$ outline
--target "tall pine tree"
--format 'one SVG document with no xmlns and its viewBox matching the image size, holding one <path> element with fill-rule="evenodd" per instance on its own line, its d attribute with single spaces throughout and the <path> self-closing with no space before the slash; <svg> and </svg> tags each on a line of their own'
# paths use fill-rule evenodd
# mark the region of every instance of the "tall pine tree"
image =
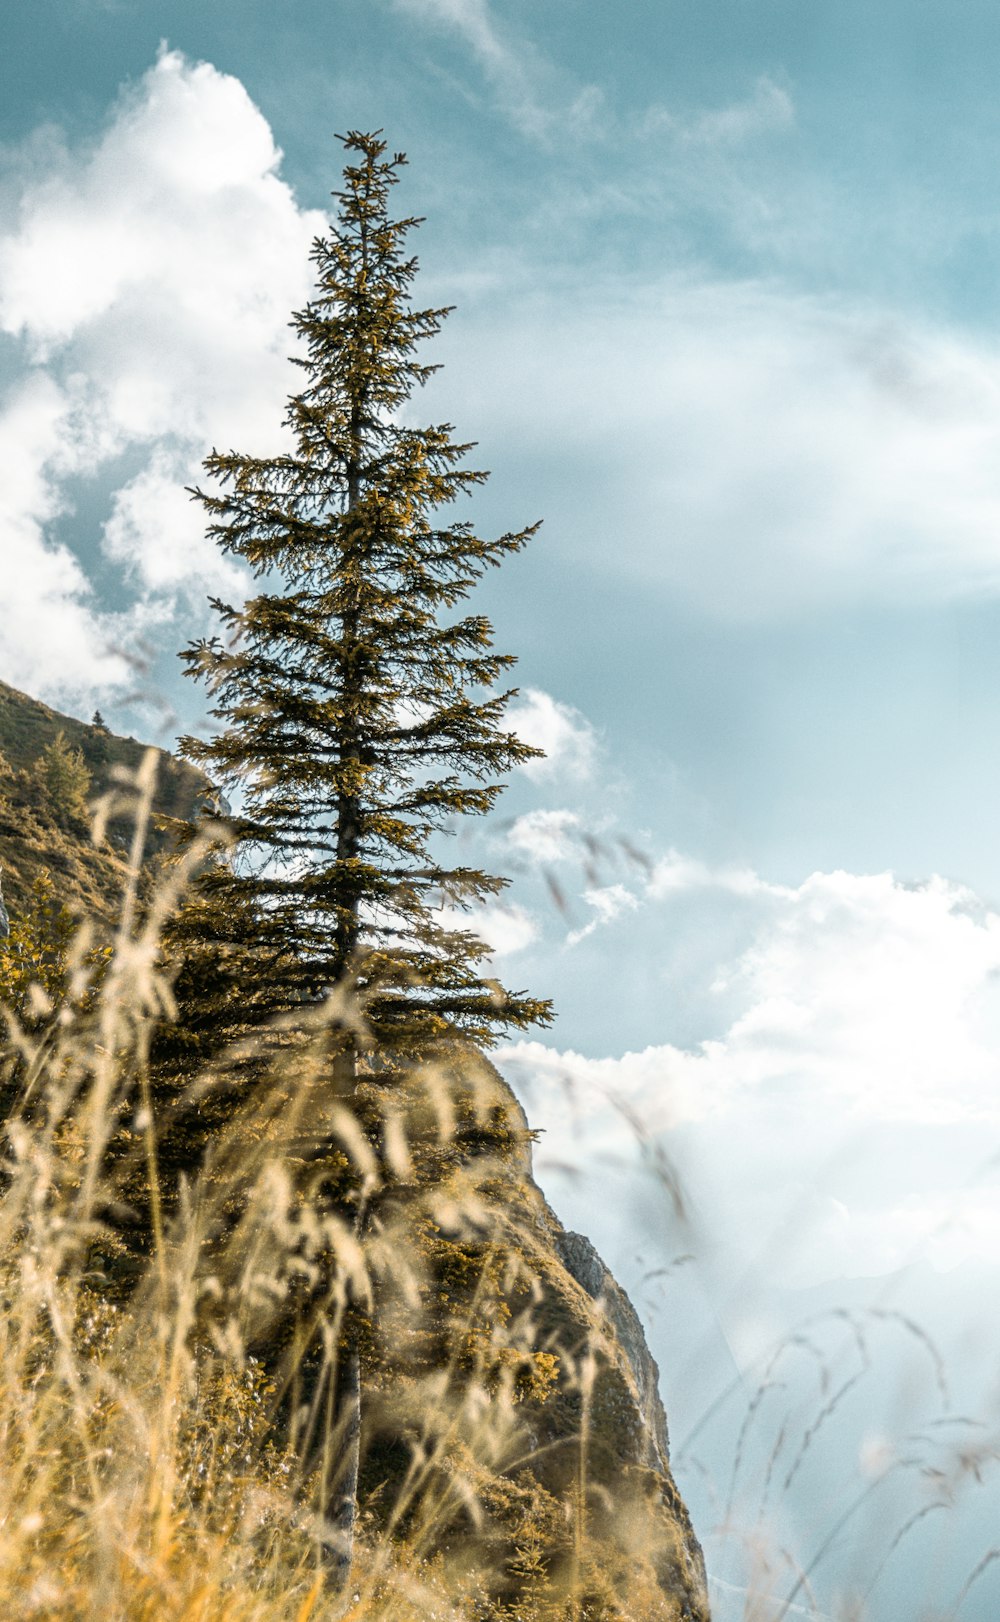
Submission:
<svg viewBox="0 0 1000 1622">
<path fill-rule="evenodd" d="M 388 158 L 380 135 L 351 132 L 344 140 L 348 157 L 335 228 L 315 242 L 316 294 L 291 322 L 302 343 L 303 389 L 289 400 L 286 419 L 294 447 L 268 459 L 215 451 L 204 464 L 215 487 L 195 490 L 220 548 L 245 560 L 265 588 L 239 608 L 214 599 L 223 634 L 187 649 L 188 672 L 207 681 L 220 727 L 211 739 L 185 738 L 184 751 L 242 799 L 234 827 L 236 857 L 208 875 L 201 916 L 261 919 L 255 980 L 266 974 L 268 1007 L 290 1012 L 336 988 L 358 991 L 374 1041 L 385 1053 L 417 1053 L 455 1033 L 486 1044 L 505 1029 L 549 1020 L 549 1003 L 502 987 L 483 970 L 487 949 L 460 913 L 503 889 L 506 879 L 444 861 L 444 839 L 457 817 L 489 811 L 510 769 L 537 752 L 503 727 L 511 691 L 501 685 L 514 658 L 493 651 L 491 623 L 480 613 L 452 613 L 488 568 L 521 549 L 537 526 L 485 541 L 464 521 L 443 523 L 440 511 L 487 478 L 461 465 L 470 446 L 454 442 L 450 425 L 411 427 L 402 408 L 435 369 L 418 359 L 419 346 L 437 333 L 448 308 L 412 309 L 408 294 L 418 265 L 405 248 L 416 218 L 391 219 L 388 205 L 404 156 Z M 353 1040 L 345 1037 L 340 1074 L 354 1072 Z"/>
</svg>

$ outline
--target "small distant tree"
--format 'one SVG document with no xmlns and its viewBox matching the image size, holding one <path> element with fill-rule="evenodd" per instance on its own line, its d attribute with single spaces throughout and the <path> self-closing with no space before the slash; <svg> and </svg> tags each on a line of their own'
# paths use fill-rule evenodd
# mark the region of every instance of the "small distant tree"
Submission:
<svg viewBox="0 0 1000 1622">
<path fill-rule="evenodd" d="M 68 953 L 78 925 L 59 895 L 53 878 L 46 870 L 35 878 L 26 906 L 17 910 L 9 920 L 9 932 L 0 943 L 0 1006 L 23 1018 L 29 1006 L 29 995 L 34 987 L 43 1004 L 59 1004 L 65 995 Z"/>
<path fill-rule="evenodd" d="M 0 1124 L 5 1123 L 23 1100 L 23 1083 L 32 1066 L 31 1047 L 9 1039 L 13 1023 L 34 1042 L 54 1022 L 59 1025 L 69 1012 L 77 1017 L 92 1009 L 113 954 L 109 944 L 89 944 L 79 934 L 81 924 L 66 905 L 55 880 L 46 869 L 37 874 L 23 903 L 11 910 L 7 932 L 0 939 Z"/>
<path fill-rule="evenodd" d="M 60 822 L 77 822 L 86 820 L 92 779 L 82 751 L 69 744 L 61 728 L 36 762 L 36 772 L 51 811 Z"/>
<path fill-rule="evenodd" d="M 90 735 L 87 741 L 87 758 L 100 777 L 109 760 L 109 747 L 111 740 L 111 733 L 102 716 L 100 710 L 95 710 L 91 723 Z"/>
<path fill-rule="evenodd" d="M 0 812 L 9 809 L 9 786 L 15 778 L 15 772 L 5 754 L 0 749 Z"/>
</svg>

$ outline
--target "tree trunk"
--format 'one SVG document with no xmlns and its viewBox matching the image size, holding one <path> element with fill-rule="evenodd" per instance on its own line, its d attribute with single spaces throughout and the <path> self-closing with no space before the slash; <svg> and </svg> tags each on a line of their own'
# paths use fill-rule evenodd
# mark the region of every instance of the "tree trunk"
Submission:
<svg viewBox="0 0 1000 1622">
<path fill-rule="evenodd" d="M 357 1496 L 360 1460 L 361 1412 L 361 1388 L 359 1359 L 356 1351 L 351 1351 L 346 1358 L 337 1398 L 337 1416 L 336 1429 L 339 1445 L 329 1508 L 325 1517 L 330 1528 L 326 1551 L 333 1586 L 338 1589 L 347 1585 L 351 1570 L 357 1514 Z"/>
</svg>

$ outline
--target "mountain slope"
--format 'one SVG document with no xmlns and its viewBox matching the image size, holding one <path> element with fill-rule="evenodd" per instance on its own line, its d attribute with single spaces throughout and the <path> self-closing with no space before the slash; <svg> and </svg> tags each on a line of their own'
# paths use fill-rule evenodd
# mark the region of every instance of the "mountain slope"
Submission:
<svg viewBox="0 0 1000 1622">
<path fill-rule="evenodd" d="M 121 773 L 135 774 L 146 754 L 147 746 L 60 713 L 0 681 L 0 878 L 8 911 L 15 913 L 24 906 L 38 876 L 46 870 L 55 880 L 62 900 L 74 911 L 108 922 L 113 918 L 125 877 L 129 830 L 123 818 L 111 819 L 104 843 L 94 846 L 84 819 L 57 815 L 41 791 L 36 765 L 61 732 L 68 746 L 81 752 L 92 779 L 90 798 L 96 799 L 113 787 Z M 211 790 L 206 777 L 192 766 L 158 749 L 154 811 L 170 817 L 190 818 Z M 166 837 L 153 826 L 146 854 L 153 857 L 166 846 Z"/>
</svg>

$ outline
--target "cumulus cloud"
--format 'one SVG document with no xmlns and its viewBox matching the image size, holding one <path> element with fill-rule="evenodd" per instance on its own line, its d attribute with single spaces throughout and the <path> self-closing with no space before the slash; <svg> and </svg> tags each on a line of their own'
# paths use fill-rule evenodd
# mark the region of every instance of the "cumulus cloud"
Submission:
<svg viewBox="0 0 1000 1622">
<path fill-rule="evenodd" d="M 886 874 L 815 873 L 795 888 L 765 884 L 740 891 L 759 912 L 753 940 L 734 962 L 715 964 L 716 986 L 736 996 L 736 1009 L 722 1037 L 685 1049 L 666 1042 L 617 1056 L 593 1057 L 532 1041 L 513 1044 L 504 1054 L 504 1067 L 523 1093 L 534 1122 L 566 1141 L 568 1111 L 590 1156 L 635 1157 L 637 1128 L 647 1142 L 696 1145 L 698 1160 L 734 1228 L 727 1237 L 737 1249 L 788 1223 L 817 1275 L 900 1267 L 924 1249 L 939 1266 L 986 1254 L 1000 1227 L 1000 1185 L 976 1180 L 989 1138 L 1000 1124 L 996 1056 L 1000 1034 L 1000 915 L 967 890 L 940 878 L 909 886 Z"/>
<path fill-rule="evenodd" d="M 545 437 L 553 485 L 536 482 L 538 504 L 551 510 L 548 545 L 566 536 L 567 557 L 598 581 L 607 573 L 714 618 L 765 621 L 857 602 L 922 603 L 1000 592 L 1000 348 L 983 340 L 849 303 L 799 294 L 777 284 L 665 281 L 605 287 L 505 302 L 502 324 L 483 313 L 475 324 L 476 374 L 463 381 L 461 356 L 450 366 L 449 387 L 475 389 L 481 432 L 536 468 L 538 439 Z M 484 399 L 477 380 L 486 369 L 495 384 Z"/>
<path fill-rule="evenodd" d="M 127 678 L 127 667 L 114 649 L 120 627 L 114 615 L 100 612 L 80 563 L 66 546 L 47 542 L 45 529 L 62 511 L 58 489 L 45 470 L 66 464 L 72 403 L 53 380 L 38 372 L 10 393 L 0 413 L 0 459 L 5 471 L 0 487 L 0 527 L 4 556 L 4 610 L 2 620 L 3 674 L 19 685 L 57 698 L 89 685 L 114 684 Z"/>
<path fill-rule="evenodd" d="M 114 494 L 111 516 L 103 527 L 104 555 L 125 567 L 147 593 L 166 594 L 209 590 L 240 594 L 247 578 L 244 572 L 215 546 L 206 546 L 204 518 L 200 506 L 195 505 L 186 488 L 196 480 L 200 469 L 182 454 L 161 445 L 155 449 L 146 467 Z"/>
<path fill-rule="evenodd" d="M 239 81 L 206 63 L 193 63 L 166 49 L 135 89 L 125 94 L 101 140 L 88 152 L 63 152 L 61 165 L 29 185 L 22 197 L 17 228 L 0 244 L 0 323 L 5 332 L 26 335 L 41 358 L 118 310 L 139 331 L 131 342 L 157 342 L 167 367 L 166 377 L 152 377 L 157 405 L 174 379 L 173 347 L 153 325 L 158 315 L 166 315 L 171 330 L 188 331 L 188 352 L 196 335 L 210 343 L 208 357 L 233 348 L 238 334 L 273 347 L 276 321 L 287 321 L 288 294 L 303 290 L 303 267 L 288 262 L 289 237 L 307 248 L 314 219 L 303 217 L 276 172 L 281 158 L 267 123 Z M 142 426 L 156 430 L 156 405 Z"/>
<path fill-rule="evenodd" d="M 18 213 L 0 240 L 0 330 L 19 342 L 25 381 L 14 384 L 5 406 L 6 431 L 25 433 L 29 398 L 35 425 L 16 488 L 5 492 L 5 546 L 16 558 L 25 598 L 53 632 L 43 652 L 30 661 L 7 614 L 0 644 L 4 676 L 47 695 L 115 684 L 125 671 L 121 659 L 107 653 L 109 632 L 120 643 L 138 625 L 170 613 L 178 596 L 241 583 L 236 568 L 222 563 L 182 490 L 214 441 L 253 452 L 277 448 L 285 396 L 295 381 L 288 360 L 288 313 L 309 295 L 309 244 L 325 222 L 317 212 L 301 210 L 279 172 L 281 157 L 266 121 L 237 79 L 164 48 L 153 68 L 118 103 L 103 134 L 87 148 L 70 149 L 53 139 L 25 151 Z M 103 532 L 105 556 L 122 570 L 123 591 L 110 614 L 52 533 L 53 520 L 70 510 L 67 479 L 104 480 L 110 513 Z M 131 478 L 115 489 L 116 461 L 128 452 Z M 125 613 L 129 582 L 144 595 Z"/>
<path fill-rule="evenodd" d="M 573 810 L 539 808 L 517 817 L 507 831 L 507 843 L 513 852 L 536 864 L 552 864 L 578 854 L 581 826 L 581 817 Z"/>
<path fill-rule="evenodd" d="M 939 877 L 912 887 L 887 874 L 863 875 L 818 872 L 793 889 L 760 883 L 757 893 L 767 901 L 753 942 L 734 964 L 717 967 L 715 986 L 737 992 L 741 1005 L 724 1038 L 687 1051 L 666 1044 L 613 1060 L 573 1060 L 574 1071 L 601 1088 L 616 1078 L 637 1107 L 657 1126 L 707 1119 L 752 1092 L 795 1091 L 817 1108 L 831 1106 L 857 1119 L 943 1122 L 966 1118 L 1000 1123 L 1000 1097 L 995 1084 L 995 1039 L 1000 1033 L 1000 915 L 981 904 L 970 892 Z M 536 1043 L 523 1049 L 549 1072 L 564 1060 Z M 620 911 L 619 885 L 600 893 Z"/>
<path fill-rule="evenodd" d="M 597 743 L 596 735 L 589 721 L 576 709 L 535 688 L 526 688 L 506 714 L 510 727 L 525 742 L 544 751 L 544 756 L 526 761 L 519 769 L 535 782 L 558 776 L 585 779 L 590 776 L 595 762 Z"/>
</svg>

